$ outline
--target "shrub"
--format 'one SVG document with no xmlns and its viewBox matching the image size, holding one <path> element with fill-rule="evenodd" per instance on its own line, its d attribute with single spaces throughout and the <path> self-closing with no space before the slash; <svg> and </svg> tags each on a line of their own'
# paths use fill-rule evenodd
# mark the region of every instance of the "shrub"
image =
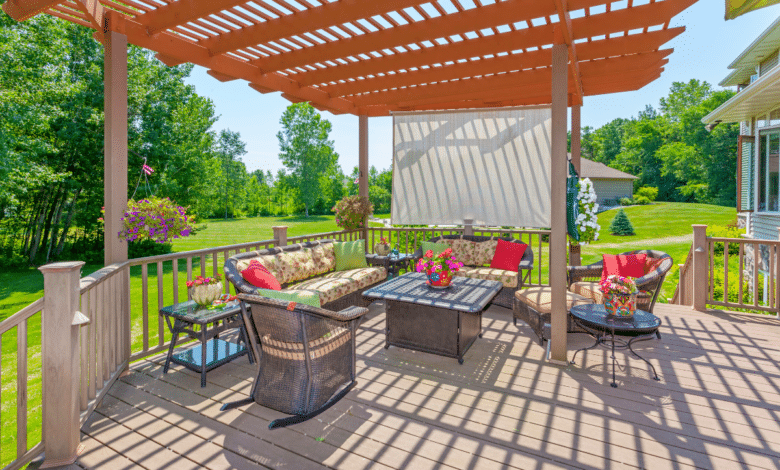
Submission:
<svg viewBox="0 0 780 470">
<path fill-rule="evenodd" d="M 658 188 L 654 187 L 640 187 L 636 192 L 636 196 L 647 198 L 650 202 L 655 201 L 658 195 Z"/>
<path fill-rule="evenodd" d="M 631 198 L 624 197 L 619 200 L 620 204 L 620 205 L 625 206 L 633 205 L 634 203 L 633 199 Z"/>
<path fill-rule="evenodd" d="M 363 228 L 365 218 L 373 213 L 373 205 L 369 202 L 367 198 L 362 198 L 358 196 L 346 196 L 337 202 L 333 209 L 335 213 L 335 221 L 337 225 L 345 230 L 351 230 Z"/>
<path fill-rule="evenodd" d="M 613 219 L 610 225 L 610 232 L 615 235 L 634 235 L 634 229 L 623 209 L 619 209 L 616 215 Z"/>
<path fill-rule="evenodd" d="M 722 238 L 741 238 L 741 235 L 744 234 L 744 229 L 740 229 L 734 226 L 709 226 L 707 229 L 707 235 L 711 237 Z M 729 255 L 739 255 L 739 245 L 735 243 L 729 243 Z M 714 251 L 715 255 L 723 255 L 724 249 L 724 243 L 714 243 Z"/>
<path fill-rule="evenodd" d="M 641 205 L 647 205 L 651 203 L 651 199 L 648 198 L 644 196 L 638 195 L 636 196 L 635 196 L 633 200 L 634 204 Z"/>
</svg>

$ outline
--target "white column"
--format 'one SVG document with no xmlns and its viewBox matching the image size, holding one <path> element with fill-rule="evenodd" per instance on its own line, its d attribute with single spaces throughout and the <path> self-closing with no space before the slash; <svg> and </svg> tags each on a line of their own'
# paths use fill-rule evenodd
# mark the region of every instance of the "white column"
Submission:
<svg viewBox="0 0 780 470">
<path fill-rule="evenodd" d="M 108 265 L 128 259 L 127 242 L 120 240 L 117 235 L 121 228 L 121 219 L 127 204 L 127 192 L 128 188 L 127 175 L 128 171 L 127 154 L 127 123 L 128 119 L 127 104 L 127 36 L 109 30 L 104 37 L 104 102 L 105 110 L 104 151 L 104 199 L 105 213 L 104 264 Z"/>
<path fill-rule="evenodd" d="M 368 116 L 360 114 L 359 119 L 359 197 L 368 199 L 369 195 L 369 185 L 368 134 Z M 367 224 L 367 218 L 364 222 L 364 227 L 362 237 L 365 241 L 365 249 L 369 252 L 369 246 Z"/>
<path fill-rule="evenodd" d="M 551 339 L 550 360 L 562 364 L 567 364 L 567 312 L 565 299 L 566 285 L 566 205 L 565 199 L 567 171 L 567 162 L 568 48 L 557 40 L 552 49 L 552 74 L 551 95 L 552 131 L 551 194 L 551 232 L 549 248 L 550 256 L 549 278 L 552 291 L 551 306 Z"/>
<path fill-rule="evenodd" d="M 77 261 L 48 264 L 39 268 L 44 277 L 44 308 L 42 316 L 42 367 L 43 371 L 42 384 L 42 440 L 44 444 L 45 460 L 41 468 L 53 467 L 72 464 L 76 459 L 80 439 L 79 398 L 79 326 L 85 318 L 77 312 L 79 308 L 79 296 L 80 272 L 84 262 Z"/>
</svg>

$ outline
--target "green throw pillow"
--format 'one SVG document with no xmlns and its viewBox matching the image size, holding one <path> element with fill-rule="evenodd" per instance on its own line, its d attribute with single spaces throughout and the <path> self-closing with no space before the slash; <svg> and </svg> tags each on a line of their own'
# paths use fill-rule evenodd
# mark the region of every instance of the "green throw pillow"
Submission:
<svg viewBox="0 0 780 470">
<path fill-rule="evenodd" d="M 320 297 L 317 293 L 309 291 L 280 291 L 258 288 L 256 290 L 259 295 L 278 300 L 295 302 L 316 307 L 321 307 Z"/>
<path fill-rule="evenodd" d="M 363 239 L 353 241 L 333 243 L 336 264 L 335 271 L 343 271 L 347 270 L 367 267 L 365 248 L 365 243 Z"/>
<path fill-rule="evenodd" d="M 450 246 L 444 243 L 435 243 L 424 241 L 421 244 L 422 252 L 423 256 L 429 250 L 433 250 L 434 257 L 446 250 Z"/>
</svg>

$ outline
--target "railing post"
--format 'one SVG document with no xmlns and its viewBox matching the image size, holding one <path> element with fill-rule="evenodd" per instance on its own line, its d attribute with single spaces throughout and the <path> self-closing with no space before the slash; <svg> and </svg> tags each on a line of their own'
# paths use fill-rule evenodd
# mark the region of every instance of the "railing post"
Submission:
<svg viewBox="0 0 780 470">
<path fill-rule="evenodd" d="M 273 228 L 275 244 L 277 246 L 287 246 L 287 226 L 277 226 Z"/>
<path fill-rule="evenodd" d="M 464 233 L 462 233 L 466 236 L 470 236 L 474 235 L 473 223 L 473 219 L 464 219 Z"/>
<path fill-rule="evenodd" d="M 42 318 L 42 367 L 43 371 L 42 384 L 42 421 L 43 429 L 42 440 L 44 444 L 45 458 L 42 468 L 73 464 L 76 460 L 80 439 L 79 392 L 79 326 L 85 323 L 85 317 L 78 311 L 80 292 L 80 271 L 85 262 L 75 261 L 48 264 L 39 268 L 44 276 L 44 308 Z"/>
<path fill-rule="evenodd" d="M 706 311 L 707 289 L 708 265 L 706 231 L 707 225 L 701 225 L 697 224 L 693 226 L 693 277 L 692 281 L 693 293 L 693 309 L 699 311 Z"/>
</svg>

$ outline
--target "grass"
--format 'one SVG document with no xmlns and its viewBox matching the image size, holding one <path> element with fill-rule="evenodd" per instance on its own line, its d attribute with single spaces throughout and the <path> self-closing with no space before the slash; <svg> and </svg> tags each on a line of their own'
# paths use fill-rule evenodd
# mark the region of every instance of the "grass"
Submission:
<svg viewBox="0 0 780 470">
<path fill-rule="evenodd" d="M 648 206 L 624 208 L 635 229 L 636 235 L 624 237 L 607 234 L 609 223 L 617 211 L 612 210 L 599 214 L 599 223 L 603 227 L 601 240 L 582 247 L 583 265 L 598 260 L 602 253 L 616 253 L 650 246 L 670 254 L 675 259 L 675 264 L 663 287 L 662 298 L 671 297 L 678 278 L 676 263 L 683 263 L 690 246 L 690 241 L 673 239 L 667 242 L 661 241 L 648 244 L 649 240 L 686 236 L 692 233 L 691 224 L 698 223 L 725 225 L 734 221 L 736 212 L 733 208 L 697 204 L 660 203 Z M 339 230 L 332 216 L 312 216 L 307 219 L 303 217 L 272 217 L 231 220 L 214 219 L 205 221 L 205 227 L 194 236 L 176 240 L 173 245 L 174 253 L 247 242 L 273 239 L 273 226 L 288 226 L 288 237 Z M 2 412 L 0 418 L 0 448 L 0 468 L 15 458 L 16 427 L 15 417 L 16 373 L 16 328 L 2 335 Z M 43 295 L 43 277 L 35 267 L 0 271 L 0 321 L 6 318 Z M 28 443 L 39 442 L 41 417 L 40 402 L 41 359 L 40 354 L 40 315 L 36 315 L 28 323 L 29 404 L 28 419 Z M 143 343 L 143 329 L 141 267 L 133 267 L 131 271 L 131 298 L 133 350 L 139 350 Z M 163 342 L 168 340 L 169 334 L 157 315 L 157 267 L 153 264 L 149 267 L 148 304 L 149 343 L 152 347 L 158 343 L 162 331 Z M 173 290 L 172 263 L 164 263 L 161 279 L 163 283 L 163 305 L 173 303 Z M 186 265 L 182 260 L 179 265 L 179 282 L 177 288 L 180 299 L 186 299 Z M 97 270 L 100 266 L 85 266 L 82 272 L 87 274 Z M 193 259 L 193 273 L 200 273 L 199 259 Z M 542 269 L 542 282 L 547 280 L 548 268 L 546 262 Z M 545 243 L 541 255 L 546 260 L 549 252 Z M 389 218 L 389 214 L 379 214 L 376 218 Z M 536 270 L 533 274 L 534 282 L 539 278 Z M 209 261 L 206 273 L 210 273 L 212 268 Z"/>
</svg>

